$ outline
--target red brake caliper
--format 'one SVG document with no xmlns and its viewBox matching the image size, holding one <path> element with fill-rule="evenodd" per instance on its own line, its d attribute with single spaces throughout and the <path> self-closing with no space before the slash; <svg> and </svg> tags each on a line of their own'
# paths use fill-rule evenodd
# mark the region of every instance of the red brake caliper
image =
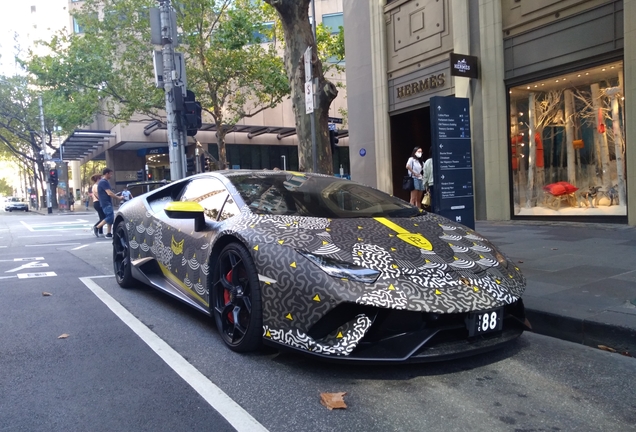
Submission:
<svg viewBox="0 0 636 432">
<path fill-rule="evenodd" d="M 226 305 L 231 302 L 230 301 L 230 294 L 229 290 L 225 289 L 224 290 L 224 300 Z M 226 280 L 231 283 L 232 277 L 232 270 L 231 270 L 227 273 L 226 278 Z M 234 323 L 234 319 L 232 313 L 228 311 L 228 316 L 227 314 L 228 320 L 232 323 Z"/>
</svg>

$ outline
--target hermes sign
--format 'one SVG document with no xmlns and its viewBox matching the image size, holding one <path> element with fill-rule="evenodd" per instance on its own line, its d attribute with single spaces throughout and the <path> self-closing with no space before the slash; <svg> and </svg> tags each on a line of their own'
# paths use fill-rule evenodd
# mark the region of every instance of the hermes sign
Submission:
<svg viewBox="0 0 636 432">
<path fill-rule="evenodd" d="M 402 86 L 396 88 L 397 92 L 397 98 L 402 98 L 407 97 L 433 89 L 444 86 L 446 79 L 445 73 L 440 73 L 435 75 L 431 75 L 430 77 L 406 84 Z"/>
<path fill-rule="evenodd" d="M 477 57 L 458 54 L 454 53 L 450 53 L 451 72 L 451 76 L 463 77 L 472 78 L 478 78 L 478 66 L 477 68 L 478 61 Z"/>
</svg>

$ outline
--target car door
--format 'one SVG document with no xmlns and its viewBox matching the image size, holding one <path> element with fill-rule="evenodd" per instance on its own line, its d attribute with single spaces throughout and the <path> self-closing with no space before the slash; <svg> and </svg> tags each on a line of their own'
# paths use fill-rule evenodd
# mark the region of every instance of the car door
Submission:
<svg viewBox="0 0 636 432">
<path fill-rule="evenodd" d="M 210 270 L 208 259 L 211 243 L 218 232 L 222 221 L 240 212 L 232 199 L 228 191 L 221 181 L 211 176 L 203 176 L 192 179 L 185 187 L 179 198 L 180 201 L 197 202 L 203 207 L 207 225 L 204 231 L 195 231 L 193 219 L 170 219 L 164 213 L 155 215 L 162 218 L 164 227 L 162 235 L 164 245 L 171 245 L 167 254 L 170 258 L 169 275 L 173 283 L 177 283 L 184 294 L 206 308 L 209 306 L 209 296 L 207 280 Z"/>
</svg>

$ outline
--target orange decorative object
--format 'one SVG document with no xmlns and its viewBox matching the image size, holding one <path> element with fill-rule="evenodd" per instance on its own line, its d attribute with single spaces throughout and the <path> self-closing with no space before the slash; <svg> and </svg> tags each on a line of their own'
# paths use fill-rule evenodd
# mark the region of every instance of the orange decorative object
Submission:
<svg viewBox="0 0 636 432">
<path fill-rule="evenodd" d="M 602 108 L 599 108 L 598 113 L 598 133 L 603 134 L 606 132 L 606 126 L 605 126 L 603 110 Z"/>
<path fill-rule="evenodd" d="M 579 189 L 571 184 L 564 181 L 555 183 L 549 184 L 543 187 L 543 190 L 549 193 L 554 196 L 558 196 L 575 193 Z"/>
<path fill-rule="evenodd" d="M 576 149 L 583 149 L 584 147 L 584 141 L 582 140 L 573 140 L 573 148 Z"/>
<path fill-rule="evenodd" d="M 545 167 L 544 166 L 544 148 L 543 150 L 542 140 L 540 135 L 535 133 L 534 137 L 536 146 L 536 159 L 535 163 L 536 167 L 541 168 Z"/>
<path fill-rule="evenodd" d="M 523 141 L 523 136 L 521 135 L 516 135 L 511 137 L 511 144 L 516 145 L 521 144 Z"/>
</svg>

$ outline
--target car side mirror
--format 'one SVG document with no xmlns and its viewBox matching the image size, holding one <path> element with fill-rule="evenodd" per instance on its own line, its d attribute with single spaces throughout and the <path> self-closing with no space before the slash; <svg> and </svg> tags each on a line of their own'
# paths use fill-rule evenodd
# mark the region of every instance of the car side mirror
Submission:
<svg viewBox="0 0 636 432">
<path fill-rule="evenodd" d="M 164 210 L 167 216 L 172 219 L 194 219 L 194 230 L 198 232 L 204 230 L 205 226 L 204 208 L 198 202 L 182 201 L 174 201 L 167 204 Z"/>
</svg>

